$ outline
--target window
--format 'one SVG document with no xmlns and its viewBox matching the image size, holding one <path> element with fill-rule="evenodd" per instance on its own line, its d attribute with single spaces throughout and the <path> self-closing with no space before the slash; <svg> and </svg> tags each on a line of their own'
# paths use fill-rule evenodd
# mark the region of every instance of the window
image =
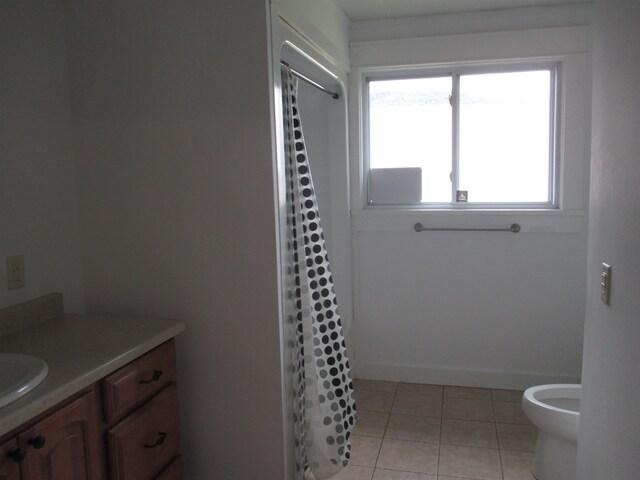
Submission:
<svg viewBox="0 0 640 480">
<path fill-rule="evenodd" d="M 369 74 L 365 76 L 364 102 L 365 114 L 365 161 L 368 190 L 368 204 L 376 206 L 393 205 L 441 208 L 557 208 L 556 142 L 557 134 L 557 65 L 531 66 L 527 67 L 501 68 L 473 67 L 444 72 L 431 71 L 419 76 L 415 74 Z"/>
</svg>

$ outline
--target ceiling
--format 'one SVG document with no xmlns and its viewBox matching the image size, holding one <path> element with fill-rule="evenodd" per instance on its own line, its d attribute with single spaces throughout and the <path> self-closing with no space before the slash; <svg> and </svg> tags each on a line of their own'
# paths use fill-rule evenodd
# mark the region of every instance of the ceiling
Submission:
<svg viewBox="0 0 640 480">
<path fill-rule="evenodd" d="M 515 8 L 572 4 L 590 2 L 590 0 L 332 0 L 336 5 L 341 8 L 352 21 L 371 20 L 387 18 L 419 16 L 493 10 Z"/>
</svg>

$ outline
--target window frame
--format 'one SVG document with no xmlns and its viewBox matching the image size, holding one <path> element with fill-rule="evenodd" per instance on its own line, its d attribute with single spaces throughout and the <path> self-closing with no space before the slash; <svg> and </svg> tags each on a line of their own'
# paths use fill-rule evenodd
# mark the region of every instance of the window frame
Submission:
<svg viewBox="0 0 640 480">
<path fill-rule="evenodd" d="M 562 63 L 557 57 L 550 59 L 505 60 L 494 62 L 464 62 L 433 66 L 427 65 L 404 67 L 382 67 L 361 69 L 361 90 L 360 94 L 362 122 L 361 140 L 364 205 L 364 209 L 397 210 L 464 210 L 486 210 L 493 211 L 500 210 L 519 211 L 542 210 L 559 210 L 561 198 L 561 164 L 562 94 L 563 77 Z M 548 198 L 547 202 L 456 202 L 455 198 L 459 183 L 460 95 L 459 83 L 461 75 L 512 73 L 547 69 L 550 73 L 549 144 L 549 173 Z M 450 76 L 452 83 L 452 118 L 451 201 L 447 203 L 392 203 L 374 202 L 370 200 L 370 194 L 369 87 L 370 81 L 428 78 Z"/>
</svg>

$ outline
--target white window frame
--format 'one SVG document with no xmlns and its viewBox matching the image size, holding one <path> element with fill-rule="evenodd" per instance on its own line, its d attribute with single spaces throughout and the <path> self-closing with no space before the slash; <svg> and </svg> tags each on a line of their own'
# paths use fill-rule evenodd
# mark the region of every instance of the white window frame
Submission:
<svg viewBox="0 0 640 480">
<path fill-rule="evenodd" d="M 386 35 L 378 36 L 379 30 L 377 24 L 369 27 L 350 43 L 351 66 L 348 91 L 350 168 L 349 172 L 351 221 L 355 237 L 368 232 L 412 232 L 415 223 L 440 227 L 465 228 L 502 227 L 518 222 L 522 227 L 520 233 L 586 233 L 589 186 L 591 89 L 589 54 L 589 28 L 584 26 L 523 29 L 512 28 L 476 33 L 437 34 L 422 37 L 416 30 L 425 31 L 420 25 L 413 27 L 414 18 L 407 22 L 393 23 Z M 557 142 L 559 150 L 557 209 L 428 209 L 421 207 L 368 207 L 364 173 L 362 97 L 363 77 L 366 72 L 416 68 L 419 64 L 425 68 L 445 68 L 451 65 L 468 65 L 528 62 L 534 63 L 540 61 L 556 62 L 560 65 L 561 113 L 560 137 Z M 406 36 L 407 28 L 415 35 Z"/>
<path fill-rule="evenodd" d="M 361 76 L 362 142 L 364 189 L 365 209 L 443 210 L 555 210 L 560 208 L 560 144 L 562 120 L 562 63 L 557 59 L 537 59 L 533 60 L 462 63 L 456 63 L 445 66 L 389 67 L 364 69 L 360 71 Z M 498 203 L 480 202 L 457 202 L 455 199 L 459 184 L 459 143 L 460 137 L 459 122 L 460 118 L 459 83 L 461 75 L 521 72 L 520 71 L 547 70 L 551 72 L 550 79 L 549 170 L 548 201 L 544 202 L 502 202 Z M 369 85 L 370 81 L 440 77 L 450 76 L 452 81 L 452 143 L 451 202 L 445 203 L 419 202 L 409 204 L 373 202 L 370 198 L 369 173 L 370 169 L 369 114 Z"/>
</svg>

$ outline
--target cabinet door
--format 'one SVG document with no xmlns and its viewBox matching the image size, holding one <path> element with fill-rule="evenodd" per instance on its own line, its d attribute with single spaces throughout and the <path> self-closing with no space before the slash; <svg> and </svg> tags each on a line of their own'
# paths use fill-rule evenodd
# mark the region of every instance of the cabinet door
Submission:
<svg viewBox="0 0 640 480">
<path fill-rule="evenodd" d="M 20 454 L 17 447 L 17 441 L 13 439 L 0 446 L 0 480 L 20 480 L 19 463 Z M 11 456 L 16 456 L 15 460 L 9 457 Z"/>
<path fill-rule="evenodd" d="M 94 392 L 89 392 L 46 418 L 18 436 L 18 445 L 26 451 L 26 455 L 21 464 L 22 480 L 94 480 L 99 478 L 99 464 L 96 454 L 97 446 L 95 406 Z"/>
</svg>

